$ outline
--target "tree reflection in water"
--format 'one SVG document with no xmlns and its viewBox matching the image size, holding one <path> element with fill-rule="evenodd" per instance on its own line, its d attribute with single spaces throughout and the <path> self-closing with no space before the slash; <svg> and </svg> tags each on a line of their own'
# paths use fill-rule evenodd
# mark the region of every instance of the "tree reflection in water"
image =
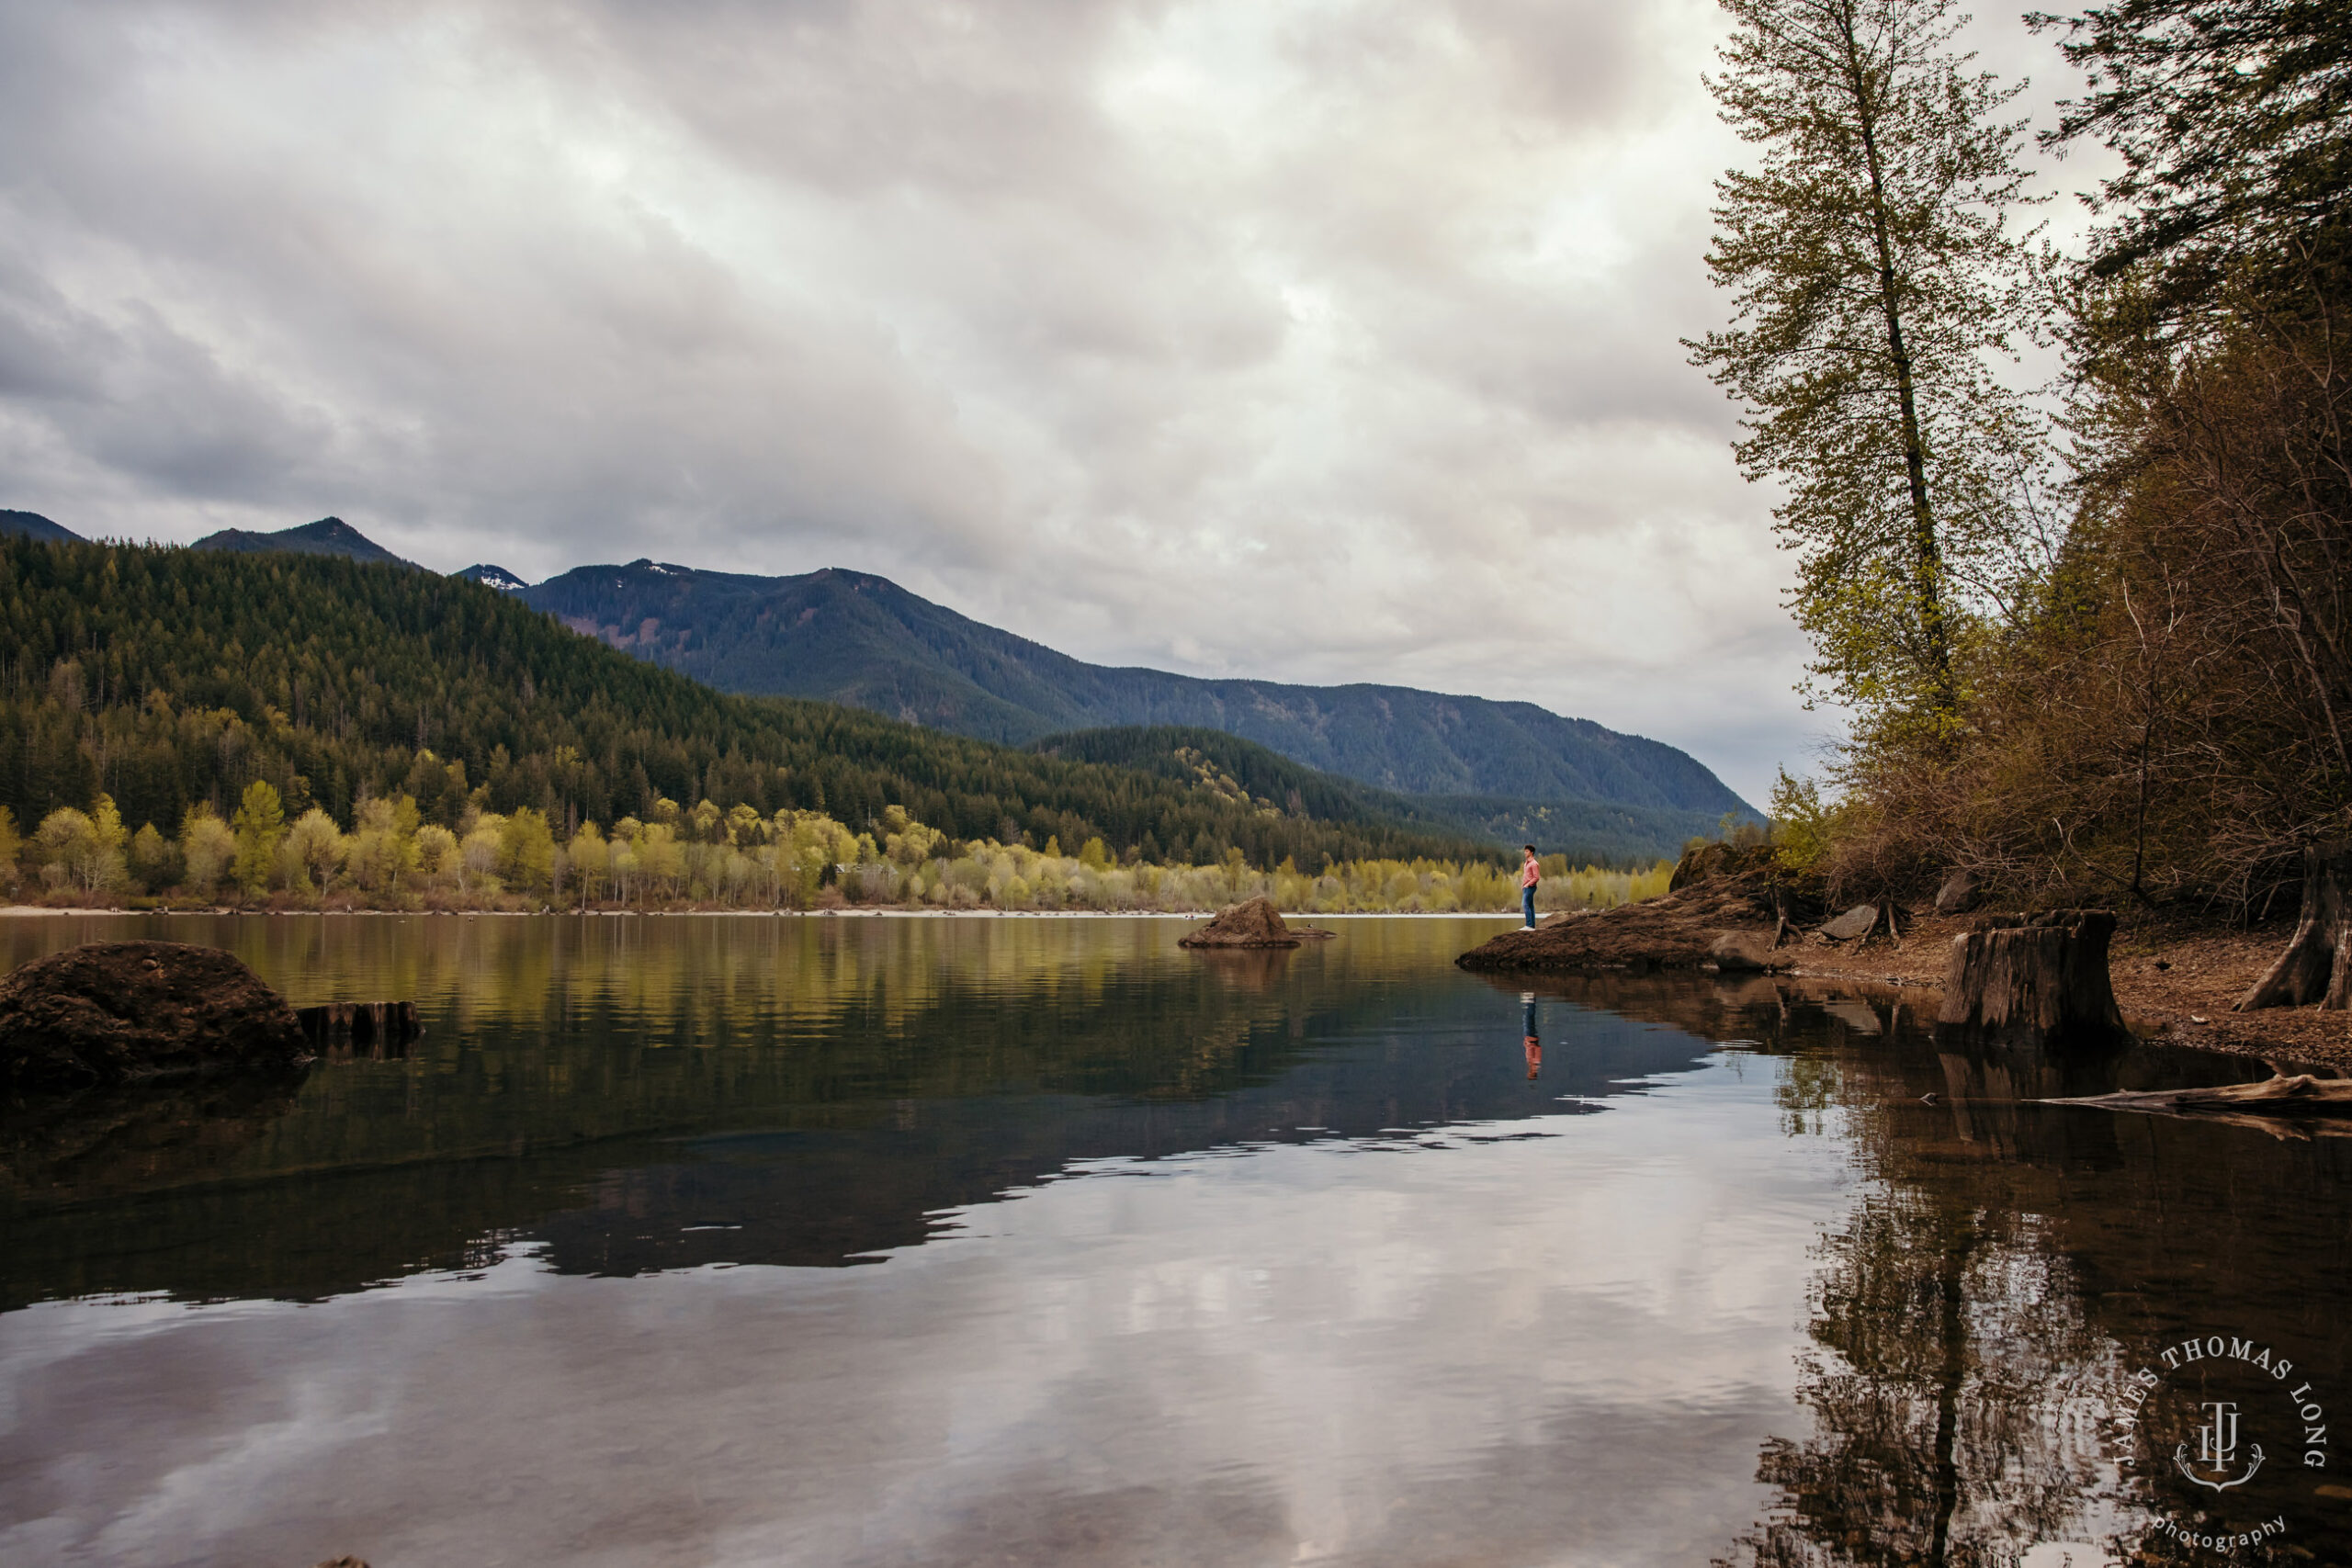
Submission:
<svg viewBox="0 0 2352 1568">
<path fill-rule="evenodd" d="M 2259 1133 L 2031 1104 L 2040 1098 L 2260 1074 L 2259 1064 L 2137 1046 L 2094 1061 L 1937 1047 L 1883 1000 L 1865 1041 L 1850 1006 L 1833 1008 L 1849 1025 L 1844 1050 L 1805 1043 L 1791 1015 L 1811 1005 L 1784 994 L 1776 1015 L 1747 1019 L 1766 1051 L 1792 1050 L 1778 1096 L 1790 1135 L 1843 1134 L 1854 1154 L 1858 1198 L 1844 1224 L 1819 1242 L 1797 1393 L 1813 1430 L 1766 1443 L 1757 1476 L 1779 1494 L 1774 1508 L 1719 1564 L 2014 1565 L 2037 1542 L 2097 1544 L 2075 1562 L 2173 1562 L 2211 1558 L 2152 1529 L 2160 1514 L 2193 1529 L 2232 1528 L 2279 1512 L 2291 1521 L 2281 1542 L 2232 1552 L 2239 1562 L 2344 1561 L 2343 1506 L 2286 1465 L 2220 1510 L 2158 1464 L 2135 1476 L 2114 1463 L 2106 1420 L 2125 1373 L 2175 1337 L 2222 1324 L 2292 1345 L 2334 1384 L 2346 1366 L 2345 1333 L 2327 1309 L 2346 1276 L 2345 1140 L 2280 1142 Z"/>
</svg>

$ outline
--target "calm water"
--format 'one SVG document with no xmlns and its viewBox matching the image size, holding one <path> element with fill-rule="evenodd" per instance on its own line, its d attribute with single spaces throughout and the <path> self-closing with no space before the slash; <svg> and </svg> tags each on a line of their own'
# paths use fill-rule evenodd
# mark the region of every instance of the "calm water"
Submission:
<svg viewBox="0 0 2352 1568">
<path fill-rule="evenodd" d="M 0 1124 L 0 1562 L 306 1564 L 340 1552 L 409 1564 L 1343 1564 L 2101 1563 L 2139 1544 L 2154 1562 L 2352 1562 L 2352 1474 L 2288 1397 L 2352 1419 L 2352 1143 L 2018 1101 L 2244 1074 L 2245 1063 L 2144 1051 L 2071 1066 L 1934 1049 L 1893 999 L 1691 979 L 1555 982 L 1533 1004 L 1541 1068 L 1531 1077 L 1523 999 L 1450 966 L 1490 925 L 1461 920 L 1342 921 L 1338 941 L 1287 954 L 1188 955 L 1170 920 L 437 919 L 5 920 L 0 963 L 100 935 L 157 934 L 230 946 L 297 1001 L 415 997 L 429 1030 L 404 1060 L 322 1062 L 295 1089 L 218 1087 L 18 1110 Z M 2227 1352 L 2167 1369 L 2163 1348 L 2210 1335 L 2294 1362 L 2286 1382 Z M 2284 1533 L 2224 1555 L 2171 1537 L 2275 1521 Z"/>
</svg>

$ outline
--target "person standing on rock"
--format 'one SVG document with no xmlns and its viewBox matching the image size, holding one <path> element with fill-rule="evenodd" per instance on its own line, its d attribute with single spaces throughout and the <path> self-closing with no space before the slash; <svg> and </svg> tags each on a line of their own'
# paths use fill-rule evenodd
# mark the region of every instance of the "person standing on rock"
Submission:
<svg viewBox="0 0 2352 1568">
<path fill-rule="evenodd" d="M 1536 890 L 1542 879 L 1542 873 L 1534 845 L 1524 845 L 1525 856 L 1520 876 L 1523 910 L 1526 929 L 1532 929 L 1536 925 L 1535 911 Z"/>
</svg>

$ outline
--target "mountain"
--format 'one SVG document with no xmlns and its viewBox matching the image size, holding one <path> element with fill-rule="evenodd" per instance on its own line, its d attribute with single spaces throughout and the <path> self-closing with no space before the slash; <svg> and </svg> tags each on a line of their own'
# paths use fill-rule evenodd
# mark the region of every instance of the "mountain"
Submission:
<svg viewBox="0 0 2352 1568">
<path fill-rule="evenodd" d="M 358 799 L 409 793 L 434 821 L 454 823 L 477 787 L 490 808 L 538 807 L 556 823 L 647 813 L 660 801 L 820 809 L 857 825 L 894 806 L 959 838 L 1057 838 L 1069 848 L 1100 835 L 1114 850 L 1210 863 L 1236 847 L 1255 865 L 1370 858 L 1495 859 L 1491 845 L 1384 819 L 1364 805 L 1332 795 L 1322 818 L 1159 773 L 998 746 L 826 703 L 728 695 L 569 632 L 514 597 L 472 581 L 330 557 L 96 545 L 50 546 L 0 536 L 0 666 L 20 674 L 0 686 L 0 799 L 26 829 L 61 805 L 87 809 L 98 792 L 110 794 L 126 821 L 174 828 L 195 802 L 228 808 L 253 778 L 270 779 L 296 814 L 315 803 L 347 823 Z"/>
<path fill-rule="evenodd" d="M 330 516 L 312 523 L 269 533 L 233 529 L 221 530 L 196 541 L 190 548 L 243 553 L 280 552 L 336 557 L 419 570 L 414 564 L 386 550 L 338 517 Z"/>
<path fill-rule="evenodd" d="M 1186 726 L 1234 733 L 1306 765 L 1401 794 L 1489 796 L 1508 802 L 1581 801 L 1702 815 L 1711 826 L 1724 813 L 1757 814 L 1699 761 L 1675 748 L 1534 706 L 1385 685 L 1308 686 L 1261 681 L 1201 679 L 1146 669 L 1095 666 L 963 616 L 876 576 L 831 569 L 788 578 L 720 573 L 641 559 L 626 565 L 580 568 L 523 591 L 518 597 L 609 644 L 730 692 L 811 696 L 861 706 L 933 728 L 1010 743 L 1099 727 Z"/>
<path fill-rule="evenodd" d="M 454 574 L 458 578 L 482 583 L 486 586 L 506 592 L 521 592 L 529 586 L 526 580 L 503 568 L 485 563 L 479 563 Z"/>
<path fill-rule="evenodd" d="M 1540 802 L 1493 796 L 1399 794 L 1309 768 L 1251 741 L 1218 730 L 1176 727 L 1131 727 L 1088 729 L 1042 739 L 1031 748 L 1044 754 L 1122 766 L 1179 781 L 1194 780 L 1222 793 L 1251 795 L 1308 815 L 1385 818 L 1420 829 L 1508 846 L 1532 842 L 1544 854 L 1566 854 L 1573 863 L 1636 867 L 1674 856 L 1690 838 L 1713 835 L 1720 827 L 1720 814 L 1584 800 Z"/>
<path fill-rule="evenodd" d="M 80 536 L 46 517 L 33 512 L 0 509 L 0 535 L 20 536 L 48 542 L 84 542 Z"/>
</svg>

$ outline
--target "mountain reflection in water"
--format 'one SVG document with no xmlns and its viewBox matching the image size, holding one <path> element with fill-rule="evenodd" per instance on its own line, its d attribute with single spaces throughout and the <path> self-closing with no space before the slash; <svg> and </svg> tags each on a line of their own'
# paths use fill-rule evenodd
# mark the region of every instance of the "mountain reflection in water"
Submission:
<svg viewBox="0 0 2352 1568">
<path fill-rule="evenodd" d="M 1936 1048 L 1901 996 L 1681 977 L 1554 979 L 1538 989 L 1541 1077 L 1531 1080 L 1521 997 L 1452 970 L 1476 921 L 1347 921 L 1338 941 L 1290 953 L 1186 954 L 1165 921 L 425 919 L 0 922 L 0 958 L 135 931 L 230 945 L 298 1000 L 415 996 L 428 1031 L 405 1060 L 321 1065 L 297 1088 L 198 1086 L 17 1109 L 1 1129 L 0 1561 L 489 1561 L 731 1562 L 2011 1563 L 2037 1541 L 2143 1546 L 2152 1562 L 2201 1555 L 2147 1529 L 2152 1518 L 2286 1518 L 2286 1533 L 2232 1562 L 2352 1562 L 2346 1492 L 2287 1451 L 2225 1501 L 2160 1465 L 2119 1472 L 2102 1420 L 2124 1374 L 2188 1336 L 2223 1332 L 2281 1347 L 2316 1387 L 2351 1400 L 2351 1143 L 2028 1101 L 2250 1076 L 2247 1061 L 2142 1046 L 2095 1061 Z M 224 1468 L 195 1515 L 172 1478 L 197 1461 Z"/>
</svg>

